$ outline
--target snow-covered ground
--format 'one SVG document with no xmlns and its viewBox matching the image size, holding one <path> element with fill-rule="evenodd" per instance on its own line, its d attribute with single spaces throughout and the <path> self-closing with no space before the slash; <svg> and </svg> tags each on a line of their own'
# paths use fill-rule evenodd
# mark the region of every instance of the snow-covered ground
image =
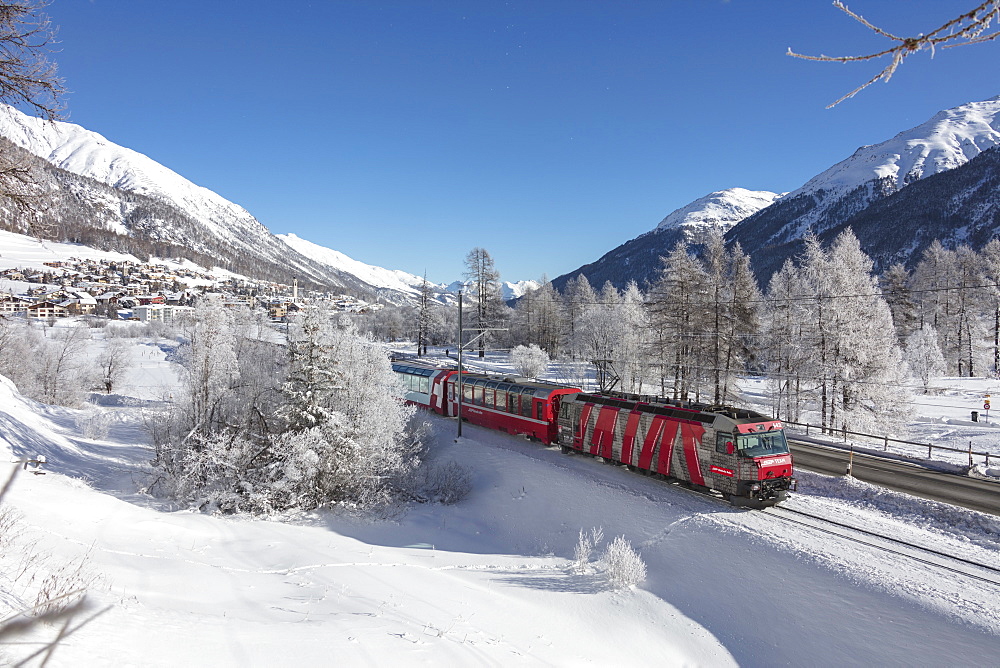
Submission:
<svg viewBox="0 0 1000 668">
<path fill-rule="evenodd" d="M 120 393 L 82 411 L 43 406 L 22 398 L 11 384 L 0 380 L 0 462 L 46 454 L 49 475 L 20 474 L 3 503 L 24 515 L 19 544 L 31 542 L 55 564 L 87 556 L 94 610 L 108 610 L 60 644 L 49 666 L 596 665 L 990 665 L 1000 650 L 1000 591 L 994 586 L 717 501 L 583 457 L 467 425 L 456 443 L 454 421 L 435 419 L 433 457 L 461 461 L 473 471 L 473 492 L 456 506 L 414 505 L 372 522 L 327 511 L 265 519 L 203 515 L 137 493 L 152 451 L 142 427 L 143 407 L 167 397 L 177 382 L 166 343 L 135 339 L 141 362 Z M 787 504 L 974 560 L 1000 567 L 1000 518 L 889 492 L 848 479 L 799 472 L 800 488 Z M 648 578 L 634 589 L 613 592 L 599 572 L 577 573 L 570 567 L 579 531 L 602 526 L 608 539 L 624 534 L 647 564 Z M 0 662 L 25 655 L 31 646 L 0 646 Z M 34 639 L 53 638 L 55 627 L 40 629 Z"/>
</svg>

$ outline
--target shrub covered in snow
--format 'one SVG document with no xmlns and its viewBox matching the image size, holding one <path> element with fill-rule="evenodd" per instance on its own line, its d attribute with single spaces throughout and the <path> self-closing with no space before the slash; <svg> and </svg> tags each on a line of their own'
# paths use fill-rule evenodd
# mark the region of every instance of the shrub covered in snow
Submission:
<svg viewBox="0 0 1000 668">
<path fill-rule="evenodd" d="M 532 378 L 536 378 L 542 375 L 547 370 L 550 363 L 550 359 L 548 353 L 540 348 L 537 344 L 530 344 L 529 346 L 519 345 L 512 350 L 510 354 L 510 361 L 515 370 L 522 376 Z"/>
<path fill-rule="evenodd" d="M 616 589 L 625 589 L 633 586 L 644 580 L 646 576 L 646 566 L 640 555 L 634 550 L 629 542 L 625 540 L 624 536 L 619 536 L 609 544 L 602 557 L 601 562 L 604 573 L 612 587 Z"/>
<path fill-rule="evenodd" d="M 581 529 L 579 535 L 578 542 L 575 548 L 574 555 L 574 569 L 579 573 L 586 573 L 589 567 L 592 556 L 595 550 L 603 540 L 603 528 L 592 528 L 589 533 Z"/>
</svg>

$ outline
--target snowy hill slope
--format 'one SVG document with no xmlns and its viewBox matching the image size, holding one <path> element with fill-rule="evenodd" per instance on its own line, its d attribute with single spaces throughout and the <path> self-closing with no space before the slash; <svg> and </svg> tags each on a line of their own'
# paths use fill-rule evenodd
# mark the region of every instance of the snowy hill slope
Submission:
<svg viewBox="0 0 1000 668">
<path fill-rule="evenodd" d="M 46 178 L 45 186 L 57 204 L 54 214 L 61 229 L 73 229 L 72 237 L 100 245 L 153 254 L 159 252 L 184 257 L 210 267 L 212 263 L 251 278 L 277 280 L 290 284 L 293 276 L 315 286 L 371 296 L 374 288 L 351 274 L 310 259 L 277 238 L 245 209 L 192 182 L 142 154 L 115 144 L 98 134 L 71 123 L 49 123 L 24 114 L 11 107 L 0 104 L 0 137 L 44 162 L 47 167 L 35 169 Z"/>
<path fill-rule="evenodd" d="M 303 255 L 317 262 L 354 276 L 365 283 L 375 288 L 397 292 L 414 298 L 419 295 L 423 278 L 398 270 L 391 270 L 357 261 L 338 251 L 321 246 L 290 233 L 275 235 L 289 246 Z M 443 292 L 444 286 L 429 284 L 435 292 Z"/>
<path fill-rule="evenodd" d="M 246 247 L 270 233 L 248 211 L 209 190 L 192 183 L 178 174 L 140 153 L 113 143 L 101 135 L 71 123 L 61 122 L 50 123 L 24 114 L 10 106 L 0 104 L 0 134 L 16 144 L 61 169 L 96 180 L 114 188 L 167 201 L 198 220 L 215 236 Z"/>
<path fill-rule="evenodd" d="M 910 665 L 916 656 L 929 665 L 972 665 L 1000 651 L 1000 609 L 991 589 L 970 586 L 961 575 L 944 573 L 901 557 L 888 560 L 857 544 L 795 527 L 593 461 L 475 427 L 456 445 L 451 421 L 437 421 L 431 454 L 439 461 L 458 459 L 473 470 L 474 492 L 457 506 L 418 505 L 390 520 L 362 521 L 329 513 L 260 521 L 244 517 L 220 517 L 173 509 L 135 493 L 130 484 L 151 454 L 136 429 L 123 424 L 104 440 L 86 439 L 74 432 L 82 414 L 23 400 L 10 383 L 0 379 L 0 456 L 19 458 L 44 447 L 50 461 L 48 476 L 21 475 L 6 500 L 26 518 L 21 550 L 32 540 L 60 561 L 89 554 L 88 569 L 102 577 L 89 594 L 98 608 L 110 608 L 56 650 L 57 665 L 273 665 L 322 666 L 334 656 L 344 665 L 653 665 Z M 994 521 L 918 501 L 912 515 L 893 513 L 900 497 L 805 474 L 797 502 L 810 509 L 983 560 L 995 554 Z M 636 589 L 613 592 L 593 565 L 581 574 L 569 567 L 579 531 L 601 526 L 609 539 L 624 534 L 646 561 L 649 577 Z M 757 615 L 738 611 L 769 610 L 767 624 Z M 4 613 L 17 597 L 0 597 Z M 21 647 L 0 647 L 7 659 Z M 41 629 L 36 638 L 52 637 L 53 629 Z"/>
</svg>

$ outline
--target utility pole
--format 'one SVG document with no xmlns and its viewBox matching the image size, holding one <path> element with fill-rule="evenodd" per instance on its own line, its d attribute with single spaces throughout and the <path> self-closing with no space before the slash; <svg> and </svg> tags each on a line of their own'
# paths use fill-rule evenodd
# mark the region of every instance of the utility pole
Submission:
<svg viewBox="0 0 1000 668">
<path fill-rule="evenodd" d="M 461 289 L 458 294 L 459 301 L 458 302 L 459 309 L 458 316 L 458 394 L 457 411 L 458 425 L 456 442 L 462 435 L 462 421 L 463 387 L 462 380 L 463 368 L 462 364 L 463 356 L 463 293 Z"/>
</svg>

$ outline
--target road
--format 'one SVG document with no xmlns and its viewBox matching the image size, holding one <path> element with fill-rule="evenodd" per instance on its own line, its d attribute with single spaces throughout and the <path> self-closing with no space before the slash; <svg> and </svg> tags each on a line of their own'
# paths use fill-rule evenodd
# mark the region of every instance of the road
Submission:
<svg viewBox="0 0 1000 668">
<path fill-rule="evenodd" d="M 1000 516 L 1000 483 L 929 469 L 912 463 L 876 457 L 854 452 L 852 476 L 860 480 L 924 498 L 948 503 Z M 816 472 L 834 475 L 845 475 L 850 453 L 845 450 L 807 443 L 790 439 L 789 444 L 794 457 L 795 465 Z"/>
</svg>

